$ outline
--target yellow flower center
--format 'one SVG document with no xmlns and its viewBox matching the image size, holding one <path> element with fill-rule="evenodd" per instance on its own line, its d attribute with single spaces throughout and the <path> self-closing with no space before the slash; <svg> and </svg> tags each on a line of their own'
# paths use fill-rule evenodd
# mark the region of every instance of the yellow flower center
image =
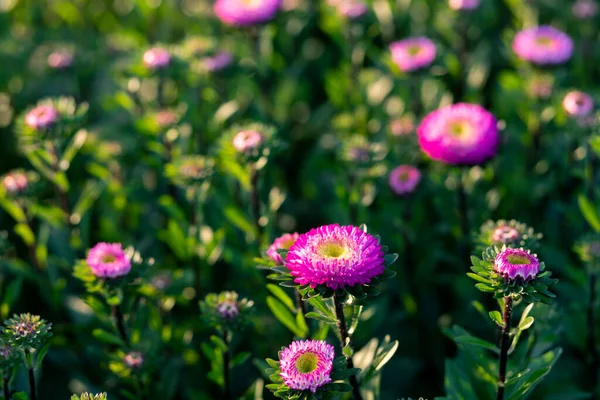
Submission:
<svg viewBox="0 0 600 400">
<path fill-rule="evenodd" d="M 337 242 L 329 242 L 322 244 L 319 250 L 320 255 L 325 256 L 331 258 L 339 258 L 345 254 L 346 250 L 345 246 Z"/>
<path fill-rule="evenodd" d="M 101 261 L 104 263 L 111 263 L 115 261 L 116 259 L 117 258 L 112 255 L 107 254 L 107 255 L 102 256 Z"/>
<path fill-rule="evenodd" d="M 415 56 L 419 54 L 420 53 L 422 48 L 421 47 L 416 45 L 412 45 L 407 47 L 407 53 L 412 56 Z"/>
<path fill-rule="evenodd" d="M 307 352 L 300 355 L 296 360 L 295 364 L 296 368 L 300 373 L 305 374 L 313 372 L 317 368 L 319 359 L 317 354 L 312 352 Z"/>
<path fill-rule="evenodd" d="M 512 254 L 507 256 L 507 261 L 514 265 L 523 265 L 530 264 L 530 260 L 527 257 L 518 255 L 516 255 Z"/>
<path fill-rule="evenodd" d="M 536 40 L 535 40 L 537 44 L 543 46 L 548 47 L 552 46 L 554 42 L 552 38 L 548 37 L 541 36 L 541 37 L 536 38 Z"/>
</svg>

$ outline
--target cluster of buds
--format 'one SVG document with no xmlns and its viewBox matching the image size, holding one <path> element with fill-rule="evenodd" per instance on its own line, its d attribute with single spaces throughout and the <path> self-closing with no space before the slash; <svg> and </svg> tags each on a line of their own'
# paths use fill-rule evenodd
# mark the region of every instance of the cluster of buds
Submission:
<svg viewBox="0 0 600 400">
<path fill-rule="evenodd" d="M 224 329 L 239 330 L 249 323 L 248 318 L 254 303 L 246 299 L 239 299 L 238 293 L 231 291 L 226 291 L 218 294 L 212 293 L 208 294 L 200 304 L 201 311 L 204 319 L 214 328 L 220 330 Z"/>
<path fill-rule="evenodd" d="M 247 124 L 237 125 L 232 127 L 223 136 L 221 148 L 221 155 L 224 160 L 238 160 L 245 164 L 248 163 L 253 163 L 257 166 L 264 166 L 270 157 L 282 146 L 276 134 L 275 128 L 264 124 L 256 123 L 245 123 Z"/>
<path fill-rule="evenodd" d="M 20 349 L 26 351 L 33 349 L 38 350 L 42 348 L 49 340 L 52 335 L 51 330 L 51 325 L 39 316 L 28 314 L 13 315 L 15 316 L 4 321 L 4 327 L 2 327 L 2 333 L 4 341 L 9 345 Z"/>
<path fill-rule="evenodd" d="M 166 165 L 165 170 L 166 176 L 176 185 L 185 189 L 191 186 L 201 184 L 209 178 L 211 177 L 214 167 L 214 161 L 210 158 L 200 155 L 188 155 L 176 158 L 173 162 Z"/>
</svg>

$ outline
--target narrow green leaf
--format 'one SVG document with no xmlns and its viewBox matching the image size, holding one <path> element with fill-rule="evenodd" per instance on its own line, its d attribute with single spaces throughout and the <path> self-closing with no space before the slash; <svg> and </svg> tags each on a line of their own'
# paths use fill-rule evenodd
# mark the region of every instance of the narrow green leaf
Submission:
<svg viewBox="0 0 600 400">
<path fill-rule="evenodd" d="M 581 211 L 583 216 L 589 224 L 596 232 L 600 232 L 600 217 L 598 214 L 598 212 L 594 206 L 584 195 L 580 195 L 578 198 L 579 207 Z"/>
<path fill-rule="evenodd" d="M 269 291 L 280 301 L 289 308 L 292 312 L 296 312 L 296 308 L 293 301 L 285 292 L 285 291 L 278 286 L 273 284 L 267 284 L 266 286 Z"/>
<path fill-rule="evenodd" d="M 288 308 L 279 301 L 273 297 L 269 296 L 267 298 L 267 304 L 269 308 L 273 314 L 278 320 L 298 337 L 306 337 L 306 331 L 302 331 L 296 324 L 294 316 L 288 309 Z"/>
</svg>

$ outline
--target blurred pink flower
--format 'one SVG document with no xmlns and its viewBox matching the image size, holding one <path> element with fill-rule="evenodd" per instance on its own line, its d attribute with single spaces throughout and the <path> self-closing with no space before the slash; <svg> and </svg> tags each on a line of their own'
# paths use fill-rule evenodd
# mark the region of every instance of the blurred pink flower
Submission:
<svg viewBox="0 0 600 400">
<path fill-rule="evenodd" d="M 393 62 L 398 65 L 401 71 L 406 72 L 412 71 L 429 66 L 435 59 L 436 55 L 436 48 L 434 43 L 427 37 L 412 37 L 391 43 L 390 48 Z"/>
<path fill-rule="evenodd" d="M 564 98 L 562 104 L 564 109 L 570 116 L 577 117 L 584 117 L 590 114 L 594 106 L 594 102 L 591 96 L 587 94 L 580 91 L 570 91 Z"/>
<path fill-rule="evenodd" d="M 590 19 L 596 16 L 598 11 L 598 6 L 595 0 L 577 0 L 572 7 L 572 12 L 574 16 L 580 19 Z"/>
<path fill-rule="evenodd" d="M 230 65 L 233 61 L 233 57 L 231 53 L 223 51 L 216 54 L 216 55 L 204 57 L 201 61 L 201 65 L 202 69 L 206 71 L 213 72 L 219 71 L 225 68 Z"/>
<path fill-rule="evenodd" d="M 393 192 L 399 195 L 405 195 L 414 191 L 421 179 L 421 173 L 417 168 L 411 165 L 400 165 L 392 170 L 389 175 L 388 182 Z"/>
<path fill-rule="evenodd" d="M 262 143 L 263 137 L 261 133 L 257 131 L 251 130 L 246 131 L 242 131 L 236 134 L 233 139 L 233 145 L 238 152 L 242 152 L 244 153 L 256 148 Z"/>
<path fill-rule="evenodd" d="M 571 58 L 573 51 L 573 41 L 568 35 L 550 26 L 541 26 L 522 30 L 516 34 L 512 44 L 512 47 L 517 56 L 523 60 L 531 62 L 535 64 L 544 65 L 560 64 L 566 62 Z"/>
<path fill-rule="evenodd" d="M 283 261 L 277 250 L 283 249 L 288 250 L 295 242 L 300 235 L 297 233 L 288 233 L 276 238 L 267 251 L 267 255 L 275 262 L 278 264 L 283 265 Z"/>
<path fill-rule="evenodd" d="M 58 113 L 55 107 L 51 105 L 39 105 L 27 113 L 25 117 L 25 124 L 34 129 L 44 129 L 49 127 L 57 121 L 58 117 Z"/>
<path fill-rule="evenodd" d="M 223 23 L 234 26 L 249 26 L 267 22 L 274 18 L 276 14 L 279 10 L 282 4 L 282 0 L 216 0 L 214 7 L 214 11 L 216 15 Z"/>
<path fill-rule="evenodd" d="M 495 228 L 491 235 L 491 240 L 495 243 L 508 244 L 516 242 L 520 238 L 521 234 L 515 227 L 508 225 L 502 225 Z"/>
<path fill-rule="evenodd" d="M 136 351 L 125 354 L 123 362 L 130 368 L 134 369 L 138 368 L 142 365 L 144 360 L 143 356 L 140 352 Z"/>
<path fill-rule="evenodd" d="M 472 10 L 480 6 L 480 0 L 449 0 L 449 7 L 455 10 Z"/>
<path fill-rule="evenodd" d="M 106 243 L 102 242 L 95 245 L 89 252 L 86 261 L 92 272 L 96 276 L 100 278 L 115 278 L 126 275 L 128 274 L 131 268 L 131 264 L 120 243 Z"/>
<path fill-rule="evenodd" d="M 51 53 L 48 57 L 47 61 L 49 67 L 56 69 L 62 69 L 67 68 L 72 65 L 74 58 L 73 53 L 67 50 L 58 50 Z"/>
<path fill-rule="evenodd" d="M 368 10 L 367 4 L 362 1 L 358 0 L 343 0 L 345 1 L 338 2 L 336 6 L 338 13 L 349 19 L 355 19 L 360 17 L 364 15 Z"/>
<path fill-rule="evenodd" d="M 24 172 L 18 171 L 13 171 L 5 175 L 2 181 L 2 185 L 8 193 L 15 194 L 22 192 L 27 189 L 28 185 L 28 180 L 27 176 Z"/>
<path fill-rule="evenodd" d="M 443 107 L 428 114 L 423 120 L 417 130 L 419 143 L 423 152 L 433 159 L 449 164 L 468 165 L 479 164 L 494 156 L 496 153 L 499 142 L 499 136 L 496 117 L 479 105 L 466 103 L 457 104 Z"/>
<path fill-rule="evenodd" d="M 146 51 L 143 55 L 143 62 L 146 67 L 150 69 L 159 69 L 167 67 L 170 63 L 171 57 L 169 53 L 166 49 L 159 47 L 155 47 Z"/>
<path fill-rule="evenodd" d="M 412 117 L 408 116 L 403 116 L 390 122 L 390 131 L 393 136 L 402 136 L 410 134 L 414 132 L 414 122 Z"/>
</svg>

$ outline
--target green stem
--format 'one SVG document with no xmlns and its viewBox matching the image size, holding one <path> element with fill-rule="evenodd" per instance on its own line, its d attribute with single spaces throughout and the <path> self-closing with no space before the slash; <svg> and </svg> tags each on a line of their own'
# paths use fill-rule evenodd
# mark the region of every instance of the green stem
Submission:
<svg viewBox="0 0 600 400">
<path fill-rule="evenodd" d="M 589 300 L 587 310 L 587 332 L 588 350 L 591 357 L 592 382 L 594 391 L 596 390 L 598 382 L 598 378 L 599 358 L 596 344 L 595 323 L 595 318 L 594 311 L 596 300 L 596 288 L 597 276 L 595 272 L 590 272 L 589 277 Z"/>
<path fill-rule="evenodd" d="M 115 319 L 115 323 L 119 334 L 121 338 L 127 347 L 131 346 L 129 340 L 125 327 L 124 316 L 121 309 L 120 305 L 113 305 L 113 315 Z"/>
<path fill-rule="evenodd" d="M 10 393 L 9 378 L 3 370 L 2 374 L 3 386 L 4 399 L 9 400 L 10 398 Z"/>
<path fill-rule="evenodd" d="M 511 325 L 512 307 L 513 306 L 512 297 L 508 296 L 504 298 L 503 321 L 501 340 L 498 383 L 497 396 L 496 400 L 504 400 L 504 394 L 508 357 L 508 352 L 510 345 L 509 337 Z"/>
<path fill-rule="evenodd" d="M 348 330 L 344 313 L 344 306 L 339 298 L 336 293 L 334 296 L 334 303 L 337 320 L 337 324 L 340 335 L 342 350 L 346 346 L 352 348 L 352 344 L 350 338 Z M 349 379 L 352 389 L 354 400 L 363 400 L 362 395 L 360 391 L 360 386 L 356 377 L 356 375 L 351 375 Z M 347 368 L 350 369 L 354 368 L 353 360 L 352 357 L 347 357 Z"/>
<path fill-rule="evenodd" d="M 254 162 L 250 166 L 250 198 L 252 213 L 254 219 L 256 230 L 258 237 L 258 243 L 260 244 L 261 239 L 263 230 L 260 221 L 261 216 L 260 211 L 259 181 L 259 173 Z"/>
<path fill-rule="evenodd" d="M 25 350 L 25 354 L 27 362 L 28 372 L 29 385 L 30 395 L 30 400 L 37 400 L 37 394 L 35 377 L 34 370 L 34 362 L 33 364 L 32 356 L 29 350 Z"/>
<path fill-rule="evenodd" d="M 222 333 L 222 336 L 226 346 L 226 349 L 223 354 L 223 363 L 224 385 L 224 392 L 226 400 L 233 400 L 233 397 L 231 389 L 230 376 L 230 351 L 229 346 L 230 348 L 230 342 L 228 339 L 228 332 L 224 329 Z"/>
</svg>

